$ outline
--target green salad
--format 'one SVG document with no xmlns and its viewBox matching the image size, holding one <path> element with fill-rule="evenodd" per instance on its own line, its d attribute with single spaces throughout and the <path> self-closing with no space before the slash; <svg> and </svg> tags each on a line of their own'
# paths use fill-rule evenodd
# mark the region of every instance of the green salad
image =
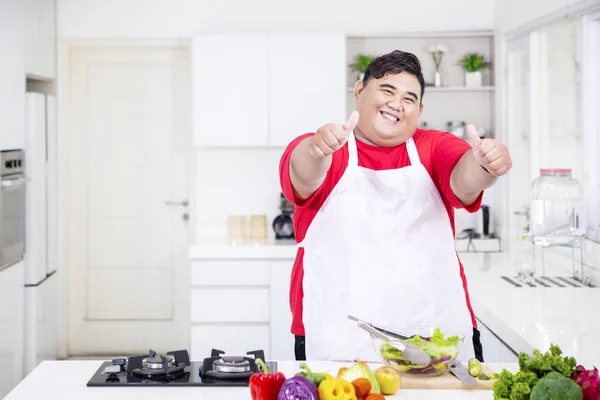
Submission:
<svg viewBox="0 0 600 400">
<path fill-rule="evenodd" d="M 380 346 L 380 354 L 387 363 L 401 372 L 408 372 L 416 374 L 434 374 L 445 369 L 448 363 L 455 359 L 459 352 L 462 344 L 461 339 L 457 336 L 450 336 L 446 338 L 439 328 L 435 328 L 431 337 L 423 337 L 416 335 L 409 339 L 401 342 L 408 342 L 412 343 L 431 357 L 431 362 L 427 365 L 417 365 L 405 359 L 401 351 L 386 342 Z"/>
</svg>

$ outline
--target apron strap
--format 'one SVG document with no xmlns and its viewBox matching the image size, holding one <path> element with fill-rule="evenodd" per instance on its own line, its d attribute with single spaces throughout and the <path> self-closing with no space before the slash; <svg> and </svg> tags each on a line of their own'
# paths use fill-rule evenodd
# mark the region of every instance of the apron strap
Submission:
<svg viewBox="0 0 600 400">
<path fill-rule="evenodd" d="M 349 157 L 348 166 L 351 167 L 358 166 L 358 161 L 357 148 L 356 139 L 354 133 L 352 132 L 348 137 L 347 143 L 348 147 Z"/>
<path fill-rule="evenodd" d="M 412 136 L 406 143 L 409 157 L 411 165 L 413 166 L 420 165 L 421 163 L 419 155 L 415 144 L 413 138 L 412 140 Z"/>
</svg>

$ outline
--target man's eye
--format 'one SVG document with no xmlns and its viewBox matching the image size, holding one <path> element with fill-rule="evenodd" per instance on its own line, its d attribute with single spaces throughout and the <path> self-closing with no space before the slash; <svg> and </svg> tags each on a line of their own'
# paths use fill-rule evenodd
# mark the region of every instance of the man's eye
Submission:
<svg viewBox="0 0 600 400">
<path fill-rule="evenodd" d="M 409 102 L 413 102 L 413 99 L 411 98 L 405 98 L 405 100 Z"/>
<path fill-rule="evenodd" d="M 389 90 L 384 90 L 385 93 L 390 95 L 394 94 Z"/>
</svg>

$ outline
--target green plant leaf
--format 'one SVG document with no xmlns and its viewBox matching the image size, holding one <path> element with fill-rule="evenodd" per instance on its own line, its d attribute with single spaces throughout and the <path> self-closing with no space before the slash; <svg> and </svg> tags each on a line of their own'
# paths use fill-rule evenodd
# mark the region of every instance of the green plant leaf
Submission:
<svg viewBox="0 0 600 400">
<path fill-rule="evenodd" d="M 364 73 L 367 67 L 367 66 L 377 57 L 369 55 L 357 54 L 354 63 L 349 66 L 355 71 L 359 72 Z"/>
<path fill-rule="evenodd" d="M 483 55 L 478 53 L 467 53 L 459 60 L 458 64 L 463 67 L 464 70 L 468 72 L 476 72 L 488 67 L 490 63 L 486 61 Z"/>
</svg>

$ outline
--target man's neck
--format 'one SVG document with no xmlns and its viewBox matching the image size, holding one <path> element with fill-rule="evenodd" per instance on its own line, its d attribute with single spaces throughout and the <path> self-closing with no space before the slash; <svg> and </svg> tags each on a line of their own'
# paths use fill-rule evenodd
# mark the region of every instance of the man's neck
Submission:
<svg viewBox="0 0 600 400">
<path fill-rule="evenodd" d="M 393 147 L 400 146 L 401 144 L 406 142 L 410 137 L 400 141 L 389 145 L 379 145 L 373 142 L 369 139 L 362 133 L 358 127 L 357 126 L 354 130 L 355 137 L 357 140 L 370 146 L 377 147 Z"/>
</svg>

